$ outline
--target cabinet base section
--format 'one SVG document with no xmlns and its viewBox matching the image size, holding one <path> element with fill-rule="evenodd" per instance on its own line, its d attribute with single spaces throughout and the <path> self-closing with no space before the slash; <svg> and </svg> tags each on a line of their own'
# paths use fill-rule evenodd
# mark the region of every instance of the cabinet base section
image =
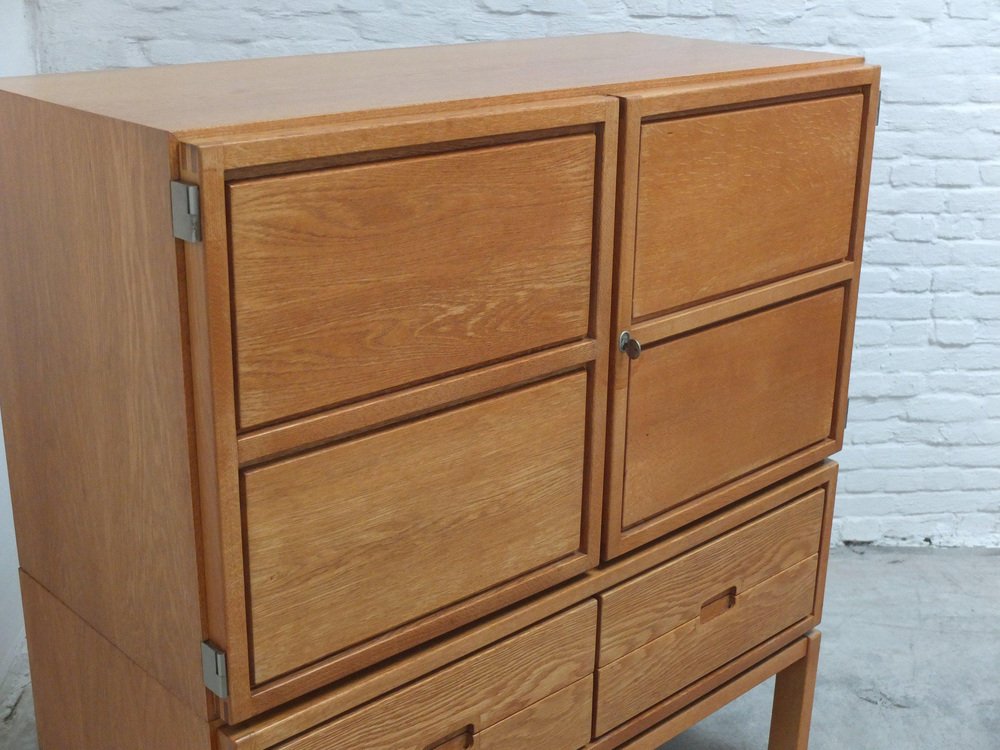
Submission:
<svg viewBox="0 0 1000 750">
<path fill-rule="evenodd" d="M 212 750 L 215 725 L 199 717 L 23 570 L 20 575 L 40 748 L 47 750 L 134 750 L 139 747 L 148 750 Z"/>
<path fill-rule="evenodd" d="M 777 676 L 774 693 L 768 750 L 807 750 L 820 643 L 820 632 L 812 631 L 708 693 L 677 710 L 651 728 L 643 729 L 638 720 L 586 745 L 586 750 L 655 750 L 772 676 Z"/>
</svg>

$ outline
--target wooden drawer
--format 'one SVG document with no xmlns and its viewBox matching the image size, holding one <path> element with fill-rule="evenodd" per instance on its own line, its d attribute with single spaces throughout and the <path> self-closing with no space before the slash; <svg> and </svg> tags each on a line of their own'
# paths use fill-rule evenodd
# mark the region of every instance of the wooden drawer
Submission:
<svg viewBox="0 0 1000 750">
<path fill-rule="evenodd" d="M 624 529 L 658 518 L 671 528 L 718 508 L 725 496 L 725 485 L 808 448 L 828 442 L 828 453 L 833 451 L 834 418 L 845 294 L 840 286 L 729 321 L 650 344 L 630 366 L 624 480 L 621 522 Z"/>
<path fill-rule="evenodd" d="M 832 500 L 824 489 L 816 489 L 743 526 L 598 596 L 601 606 L 595 727 L 597 736 L 607 732 L 787 628 L 819 611 L 816 599 L 819 572 L 826 559 Z"/>
<path fill-rule="evenodd" d="M 339 718 L 274 747 L 279 750 L 453 750 L 474 747 L 478 750 L 521 750 L 530 746 L 551 750 L 575 750 L 587 744 L 591 733 L 592 678 L 597 604 L 591 599 L 568 611 L 540 623 Z"/>
<path fill-rule="evenodd" d="M 246 429 L 588 335 L 590 316 L 597 135 L 589 133 L 234 182 L 229 185 L 234 340 L 239 426 Z"/>
<path fill-rule="evenodd" d="M 849 256 L 859 155 L 863 94 L 854 94 L 648 122 L 642 124 L 634 269 L 633 319 L 638 319 L 840 260 Z"/>
<path fill-rule="evenodd" d="M 580 371 L 244 472 L 248 601 L 252 640 L 253 683 L 259 684 L 314 662 L 367 644 L 372 649 L 355 667 L 382 658 L 585 570 L 591 563 L 581 547 L 583 537 L 587 374 Z"/>
</svg>

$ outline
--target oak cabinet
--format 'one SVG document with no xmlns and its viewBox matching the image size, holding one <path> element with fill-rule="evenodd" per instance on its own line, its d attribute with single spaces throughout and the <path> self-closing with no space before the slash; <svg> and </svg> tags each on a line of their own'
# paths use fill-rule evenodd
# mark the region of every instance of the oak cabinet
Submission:
<svg viewBox="0 0 1000 750">
<path fill-rule="evenodd" d="M 0 209 L 0 360 L 0 386 L 40 736 L 44 747 L 263 750 L 653 747 L 772 673 L 801 710 L 776 713 L 773 750 L 806 741 L 811 683 L 788 675 L 814 672 L 837 467 L 826 458 L 841 447 L 879 70 L 856 58 L 640 35 L 594 36 L 0 80 L 0 151 L 7 179 Z"/>
</svg>

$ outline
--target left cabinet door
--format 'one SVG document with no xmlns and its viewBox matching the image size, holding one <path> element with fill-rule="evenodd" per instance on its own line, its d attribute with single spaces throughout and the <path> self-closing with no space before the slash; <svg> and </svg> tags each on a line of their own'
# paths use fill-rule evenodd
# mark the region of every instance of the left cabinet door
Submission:
<svg viewBox="0 0 1000 750">
<path fill-rule="evenodd" d="M 180 158 L 203 188 L 204 252 L 191 254 L 192 362 L 200 461 L 213 460 L 202 479 L 209 631 L 230 661 L 226 720 L 238 722 L 449 632 L 586 571 L 599 560 L 611 288 L 617 99 L 582 98 L 387 118 L 193 139 Z"/>
</svg>

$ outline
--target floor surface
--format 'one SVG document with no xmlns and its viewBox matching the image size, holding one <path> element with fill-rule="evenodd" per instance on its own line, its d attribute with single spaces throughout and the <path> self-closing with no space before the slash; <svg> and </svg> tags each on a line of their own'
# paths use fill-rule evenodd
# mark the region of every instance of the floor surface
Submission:
<svg viewBox="0 0 1000 750">
<path fill-rule="evenodd" d="M 811 750 L 1000 750 L 1000 550 L 900 549 L 856 547 L 833 549 L 829 571 L 820 663 L 810 746 Z M 661 750 L 765 750 L 772 693 L 770 680 L 666 745 Z M 36 750 L 30 694 L 26 694 L 7 717 L 0 717 L 0 749 L 5 750 Z"/>
</svg>

